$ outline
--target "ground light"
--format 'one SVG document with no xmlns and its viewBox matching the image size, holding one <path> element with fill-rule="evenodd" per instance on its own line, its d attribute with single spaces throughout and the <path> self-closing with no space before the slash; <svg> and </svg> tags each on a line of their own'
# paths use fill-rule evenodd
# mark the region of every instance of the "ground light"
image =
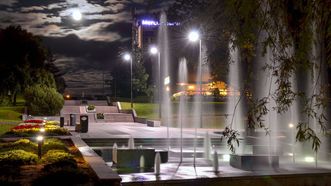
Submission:
<svg viewBox="0 0 331 186">
<path fill-rule="evenodd" d="M 45 132 L 45 128 L 40 128 L 40 132 L 43 133 Z"/>
<path fill-rule="evenodd" d="M 132 57 L 129 53 L 125 53 L 123 56 L 123 59 L 126 61 L 130 61 L 130 75 L 131 79 L 130 88 L 131 100 L 130 98 L 131 106 L 131 110 L 133 107 L 133 98 L 132 83 L 133 79 L 132 74 L 132 61 L 133 63 Z"/>
<path fill-rule="evenodd" d="M 42 146 L 44 138 L 42 135 L 40 135 L 36 137 L 36 139 L 38 143 L 38 158 L 41 159 L 42 153 Z"/>
</svg>

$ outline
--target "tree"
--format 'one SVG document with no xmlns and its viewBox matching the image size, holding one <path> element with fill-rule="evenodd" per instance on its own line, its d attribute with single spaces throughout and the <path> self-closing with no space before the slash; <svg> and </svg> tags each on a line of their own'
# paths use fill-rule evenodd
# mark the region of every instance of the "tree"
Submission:
<svg viewBox="0 0 331 186">
<path fill-rule="evenodd" d="M 29 111 L 29 114 L 35 115 L 50 116 L 59 114 L 59 113 L 62 108 L 64 103 L 64 99 L 62 95 L 58 93 L 56 89 L 47 86 L 42 84 L 36 84 L 34 85 L 29 87 L 25 89 L 24 96 L 25 100 L 26 100 Z"/>
<path fill-rule="evenodd" d="M 148 84 L 148 80 L 149 76 L 146 72 L 146 70 L 144 66 L 142 51 L 142 49 L 138 48 L 137 44 L 134 44 L 133 47 L 133 91 L 135 96 L 140 96 L 138 95 L 146 96 L 144 95 L 150 96 L 151 94 L 151 89 Z"/>
<path fill-rule="evenodd" d="M 50 71 L 46 67 L 46 63 L 50 63 L 51 54 L 43 45 L 40 38 L 30 33 L 18 26 L 10 26 L 4 29 L 0 29 L 0 79 L 4 82 L 0 84 L 0 101 L 7 97 L 14 106 L 16 103 L 16 97 L 18 93 L 22 93 L 27 87 L 32 85 L 35 83 L 46 83 L 47 86 L 55 88 L 54 78 Z"/>
</svg>

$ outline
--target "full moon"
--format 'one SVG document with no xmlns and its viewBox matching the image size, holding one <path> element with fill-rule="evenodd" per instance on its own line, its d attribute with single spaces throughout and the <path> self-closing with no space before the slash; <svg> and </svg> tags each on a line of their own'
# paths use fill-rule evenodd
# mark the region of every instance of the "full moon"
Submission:
<svg viewBox="0 0 331 186">
<path fill-rule="evenodd" d="M 80 11 L 78 10 L 73 10 L 72 14 L 72 18 L 76 21 L 80 21 L 82 19 L 82 15 Z"/>
</svg>

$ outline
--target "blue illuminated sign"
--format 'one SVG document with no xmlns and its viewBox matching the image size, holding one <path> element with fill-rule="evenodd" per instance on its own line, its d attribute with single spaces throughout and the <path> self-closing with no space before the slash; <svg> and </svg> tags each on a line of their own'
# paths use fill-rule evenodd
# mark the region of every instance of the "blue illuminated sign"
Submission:
<svg viewBox="0 0 331 186">
<path fill-rule="evenodd" d="M 142 25 L 147 26 L 158 26 L 161 24 L 157 21 L 151 20 L 142 20 L 141 23 Z M 178 22 L 167 22 L 167 26 L 178 26 L 181 24 Z"/>
</svg>

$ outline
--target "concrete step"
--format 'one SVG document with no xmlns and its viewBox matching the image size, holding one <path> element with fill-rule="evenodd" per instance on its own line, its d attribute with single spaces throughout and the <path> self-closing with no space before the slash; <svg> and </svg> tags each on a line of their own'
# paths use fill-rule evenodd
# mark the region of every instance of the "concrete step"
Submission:
<svg viewBox="0 0 331 186">
<path fill-rule="evenodd" d="M 81 100 L 65 100 L 64 105 L 67 106 L 77 106 L 81 105 Z"/>
<path fill-rule="evenodd" d="M 88 105 L 103 106 L 108 106 L 108 104 L 106 100 L 87 100 Z"/>
<path fill-rule="evenodd" d="M 132 114 L 116 113 L 106 113 L 108 114 L 104 114 L 104 122 L 134 122 L 134 118 L 133 118 Z"/>
<path fill-rule="evenodd" d="M 79 114 L 80 112 L 80 107 L 78 106 L 63 106 L 63 107 L 60 112 L 62 114 L 60 115 L 69 114 Z"/>
<path fill-rule="evenodd" d="M 118 113 L 118 110 L 116 106 L 96 106 L 96 113 L 105 113 L 103 114 L 108 113 Z"/>
</svg>

